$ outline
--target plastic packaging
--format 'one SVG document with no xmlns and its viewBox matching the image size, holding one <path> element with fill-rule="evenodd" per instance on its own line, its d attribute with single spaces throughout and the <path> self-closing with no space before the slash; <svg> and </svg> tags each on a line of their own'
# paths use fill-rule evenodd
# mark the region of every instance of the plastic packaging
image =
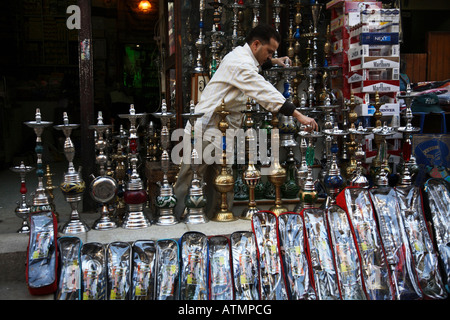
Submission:
<svg viewBox="0 0 450 320">
<path fill-rule="evenodd" d="M 106 249 L 103 244 L 95 242 L 82 244 L 81 253 L 82 283 L 82 300 L 106 300 L 107 278 Z"/>
<path fill-rule="evenodd" d="M 77 237 L 66 236 L 58 238 L 58 244 L 60 264 L 58 287 L 55 298 L 58 300 L 81 300 L 82 273 L 81 264 L 81 251 L 82 241 Z"/>
<path fill-rule="evenodd" d="M 156 278 L 155 287 L 156 285 L 155 294 L 155 300 L 176 300 L 179 296 L 179 243 L 172 239 L 161 239 L 156 242 L 156 259 L 155 274 Z"/>
<path fill-rule="evenodd" d="M 234 289 L 232 273 L 230 241 L 226 236 L 213 236 L 208 239 L 209 245 L 209 259 L 210 281 L 209 285 L 210 299 L 213 300 L 234 300 Z"/>
</svg>

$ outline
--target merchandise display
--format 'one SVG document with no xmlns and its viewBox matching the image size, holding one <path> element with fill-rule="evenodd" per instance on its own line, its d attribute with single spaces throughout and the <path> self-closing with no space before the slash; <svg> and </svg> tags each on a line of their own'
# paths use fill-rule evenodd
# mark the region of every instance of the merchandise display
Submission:
<svg viewBox="0 0 450 320">
<path fill-rule="evenodd" d="M 23 123 L 35 132 L 35 165 L 10 166 L 8 173 L 19 175 L 21 197 L 14 212 L 23 225 L 15 233 L 27 235 L 26 282 L 30 295 L 52 294 L 55 300 L 443 300 L 450 298 L 450 186 L 449 179 L 426 176 L 425 184 L 418 179 L 420 169 L 413 141 L 423 127 L 412 107 L 418 96 L 411 83 L 400 89 L 401 10 L 378 1 L 335 0 L 327 1 L 197 0 L 182 5 L 171 0 L 169 37 L 177 43 L 166 46 L 156 37 L 160 50 L 169 50 L 171 67 L 156 72 L 165 84 L 158 101 L 152 101 L 152 112 L 143 108 L 140 101 L 126 100 L 121 109 L 104 109 L 96 95 L 97 122 L 77 119 L 81 124 L 70 123 L 67 110 L 62 112 L 62 125 L 42 120 L 40 108 L 36 108 L 35 120 Z M 58 188 L 52 185 L 50 167 L 44 172 L 45 153 L 43 129 L 63 134 L 57 140 L 68 164 Z M 253 28 L 268 21 L 282 39 L 266 44 L 260 39 L 249 41 L 245 35 Z M 93 168 L 75 170 L 76 148 L 93 150 Z M 81 207 L 85 198 L 94 202 L 95 221 L 86 224 Z M 181 27 L 189 27 L 188 38 L 174 19 L 188 10 L 190 17 Z M 27 201 L 30 173 L 36 169 L 37 187 Z M 69 208 L 55 210 L 55 193 L 60 192 Z M 232 50 L 249 70 L 238 68 L 240 61 L 229 63 Z M 242 76 L 237 80 L 220 79 L 225 66 L 233 69 L 225 77 Z M 275 60 L 260 64 L 263 49 Z M 93 140 L 80 139 L 80 133 L 93 135 Z M 204 101 L 213 91 L 221 97 Z M 62 212 L 69 221 L 58 223 Z"/>
</svg>

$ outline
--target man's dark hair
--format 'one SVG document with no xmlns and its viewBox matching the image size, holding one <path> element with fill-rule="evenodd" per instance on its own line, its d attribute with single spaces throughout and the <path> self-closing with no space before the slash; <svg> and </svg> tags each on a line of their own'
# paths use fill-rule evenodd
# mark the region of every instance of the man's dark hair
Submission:
<svg viewBox="0 0 450 320">
<path fill-rule="evenodd" d="M 281 41 L 281 37 L 280 35 L 274 27 L 267 24 L 260 24 L 253 28 L 247 36 L 245 40 L 249 45 L 255 41 L 255 40 L 259 40 L 262 44 L 267 44 L 269 43 L 271 38 L 274 38 L 279 44 Z"/>
</svg>

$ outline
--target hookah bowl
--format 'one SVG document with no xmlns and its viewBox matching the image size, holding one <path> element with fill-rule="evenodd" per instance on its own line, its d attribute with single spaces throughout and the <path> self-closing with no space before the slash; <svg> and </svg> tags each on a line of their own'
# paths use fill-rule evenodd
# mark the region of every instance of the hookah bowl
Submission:
<svg viewBox="0 0 450 320">
<path fill-rule="evenodd" d="M 170 142 L 170 137 L 168 126 L 170 119 L 175 118 L 176 114 L 167 111 L 167 107 L 165 99 L 163 99 L 162 104 L 161 112 L 157 113 L 152 113 L 152 115 L 161 120 L 162 127 L 161 130 L 161 145 L 163 150 L 161 156 L 161 167 L 163 174 L 163 182 L 157 181 L 160 188 L 160 193 L 156 198 L 156 206 L 159 210 L 159 216 L 156 223 L 158 225 L 173 225 L 179 223 L 174 215 L 173 209 L 176 205 L 177 201 L 173 191 L 173 187 L 169 182 L 167 177 L 170 165 L 170 160 L 168 151 Z"/>
<path fill-rule="evenodd" d="M 99 110 L 97 124 L 89 126 L 90 129 L 94 129 L 97 133 L 97 139 L 95 145 L 99 152 L 95 159 L 100 168 L 100 176 L 94 178 L 90 185 L 90 194 L 93 200 L 102 204 L 101 217 L 93 223 L 92 228 L 96 230 L 109 230 L 117 228 L 117 223 L 110 216 L 108 208 L 108 203 L 116 197 L 118 190 L 118 185 L 115 179 L 105 174 L 105 165 L 107 161 L 107 158 L 104 152 L 106 145 L 103 135 L 108 129 L 112 128 L 112 125 L 107 125 L 103 124 L 102 112 Z"/>
<path fill-rule="evenodd" d="M 33 197 L 31 209 L 31 213 L 39 211 L 47 210 L 51 210 L 50 202 L 45 190 L 43 182 L 44 172 L 42 158 L 43 152 L 44 150 L 42 142 L 42 134 L 45 127 L 51 126 L 53 122 L 46 121 L 42 121 L 41 116 L 40 108 L 36 108 L 35 121 L 30 121 L 23 123 L 27 126 L 33 128 L 36 135 L 36 145 L 35 150 L 37 157 L 36 169 L 36 173 L 38 178 L 38 185 Z"/>
<path fill-rule="evenodd" d="M 64 195 L 65 199 L 70 205 L 72 211 L 71 212 L 69 221 L 62 227 L 61 231 L 65 234 L 75 234 L 87 232 L 89 229 L 85 222 L 80 219 L 80 215 L 78 211 L 78 205 L 83 198 L 83 194 L 85 190 L 85 183 L 82 178 L 81 173 L 81 168 L 77 171 L 74 169 L 73 160 L 75 153 L 75 148 L 70 138 L 72 131 L 80 126 L 79 124 L 70 124 L 67 113 L 64 111 L 63 118 L 64 124 L 54 126 L 55 129 L 63 131 L 65 136 L 64 151 L 66 158 L 69 163 L 68 170 L 63 177 L 63 181 L 60 185 L 60 189 Z"/>
<path fill-rule="evenodd" d="M 18 206 L 16 207 L 15 212 L 16 216 L 22 219 L 22 224 L 21 228 L 16 233 L 29 233 L 31 229 L 28 223 L 28 219 L 31 209 L 28 205 L 26 199 L 27 190 L 26 183 L 26 175 L 30 172 L 34 170 L 34 168 L 30 166 L 26 166 L 22 160 L 20 166 L 15 166 L 10 168 L 10 170 L 20 175 L 20 179 L 21 185 L 20 190 L 21 196 L 21 200 L 17 202 Z"/>
</svg>

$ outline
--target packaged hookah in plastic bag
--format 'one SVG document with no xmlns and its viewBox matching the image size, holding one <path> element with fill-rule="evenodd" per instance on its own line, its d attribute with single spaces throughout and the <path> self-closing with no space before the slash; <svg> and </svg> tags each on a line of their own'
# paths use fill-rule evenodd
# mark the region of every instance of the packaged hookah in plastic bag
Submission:
<svg viewBox="0 0 450 320">
<path fill-rule="evenodd" d="M 266 300 L 287 300 L 288 298 L 284 276 L 284 272 L 280 253 L 278 235 L 278 226 L 277 217 L 273 212 L 267 211 L 260 211 L 252 215 L 252 226 L 256 241 L 256 245 L 259 262 L 259 272 L 261 299 Z"/>
<path fill-rule="evenodd" d="M 284 264 L 286 284 L 290 300 L 315 300 L 317 298 L 313 284 L 310 261 L 307 255 L 307 251 L 305 245 L 305 233 L 303 217 L 300 214 L 292 212 L 286 212 L 278 215 L 278 224 L 281 252 Z"/>
<path fill-rule="evenodd" d="M 125 300 L 129 299 L 131 283 L 131 258 L 132 252 L 130 243 L 119 241 L 111 242 L 107 247 L 107 259 L 108 277 L 107 296 L 108 300 Z"/>
<path fill-rule="evenodd" d="M 179 283 L 180 271 L 179 248 L 178 242 L 172 239 L 161 239 L 156 242 L 156 253 L 155 276 L 155 300 L 177 300 L 179 297 Z"/>
<path fill-rule="evenodd" d="M 235 292 L 235 300 L 260 300 L 258 285 L 259 287 L 258 268 L 258 264 L 255 239 L 253 233 L 248 231 L 238 231 L 231 234 L 230 238 L 232 254 L 232 262 Z"/>
<path fill-rule="evenodd" d="M 367 298 L 365 290 L 364 279 L 362 275 L 359 250 L 355 242 L 353 232 L 349 223 L 346 212 L 336 204 L 333 204 L 326 209 L 326 213 L 331 237 L 332 247 L 334 251 L 335 263 L 337 272 L 340 291 L 343 300 L 366 300 Z"/>
<path fill-rule="evenodd" d="M 234 290 L 231 260 L 231 251 L 229 239 L 225 236 L 213 236 L 208 238 L 209 246 L 209 300 L 234 300 Z"/>
<path fill-rule="evenodd" d="M 60 260 L 59 267 L 59 276 L 58 287 L 55 298 L 58 300 L 81 300 L 82 275 L 81 262 L 81 253 L 82 241 L 77 237 L 66 236 L 58 238 L 59 260 Z"/>
<path fill-rule="evenodd" d="M 388 186 L 387 171 L 382 169 L 378 176 L 375 186 L 369 190 L 379 225 L 379 229 L 384 249 L 386 253 L 386 257 L 391 273 L 395 294 L 396 300 L 411 300 L 424 298 L 419 285 L 416 271 L 414 266 L 414 262 L 405 228 L 401 214 L 400 207 L 394 188 Z"/>
<path fill-rule="evenodd" d="M 136 240 L 132 246 L 132 279 L 131 300 L 154 300 L 154 286 L 156 250 L 155 242 L 151 240 Z"/>
<path fill-rule="evenodd" d="M 107 280 L 106 248 L 103 244 L 95 242 L 90 242 L 82 245 L 81 252 L 82 283 L 82 300 L 106 300 Z"/>
<path fill-rule="evenodd" d="M 29 240 L 27 250 L 26 273 L 26 280 L 29 292 L 33 295 L 41 295 L 53 293 L 57 290 L 57 270 L 58 266 L 57 249 L 57 225 L 56 218 L 53 212 L 49 211 L 35 212 L 30 217 L 30 227 Z"/>
<path fill-rule="evenodd" d="M 378 228 L 375 215 L 368 188 L 360 187 L 347 187 L 340 192 L 336 199 L 336 204 L 345 210 L 347 214 L 349 224 L 354 233 L 356 242 L 360 256 L 360 260 L 364 284 L 368 299 L 373 300 L 392 300 L 394 295 L 391 285 L 390 273 Z"/>
<path fill-rule="evenodd" d="M 429 214 L 432 223 L 435 242 L 437 246 L 437 252 L 439 255 L 439 260 L 441 267 L 443 279 L 447 292 L 450 293 L 450 213 L 450 184 L 443 179 L 432 178 L 426 181 L 424 185 L 424 190 L 427 197 L 424 197 L 426 210 Z"/>
<path fill-rule="evenodd" d="M 186 232 L 180 239 L 181 262 L 180 279 L 180 300 L 208 300 L 208 239 L 202 232 Z"/>
<path fill-rule="evenodd" d="M 341 300 L 337 275 L 334 263 L 334 259 L 330 241 L 330 237 L 328 231 L 325 211 L 323 209 L 315 208 L 308 208 L 302 210 L 301 214 L 303 215 L 305 226 L 308 252 L 311 262 L 313 277 L 317 296 L 319 300 Z"/>
</svg>

